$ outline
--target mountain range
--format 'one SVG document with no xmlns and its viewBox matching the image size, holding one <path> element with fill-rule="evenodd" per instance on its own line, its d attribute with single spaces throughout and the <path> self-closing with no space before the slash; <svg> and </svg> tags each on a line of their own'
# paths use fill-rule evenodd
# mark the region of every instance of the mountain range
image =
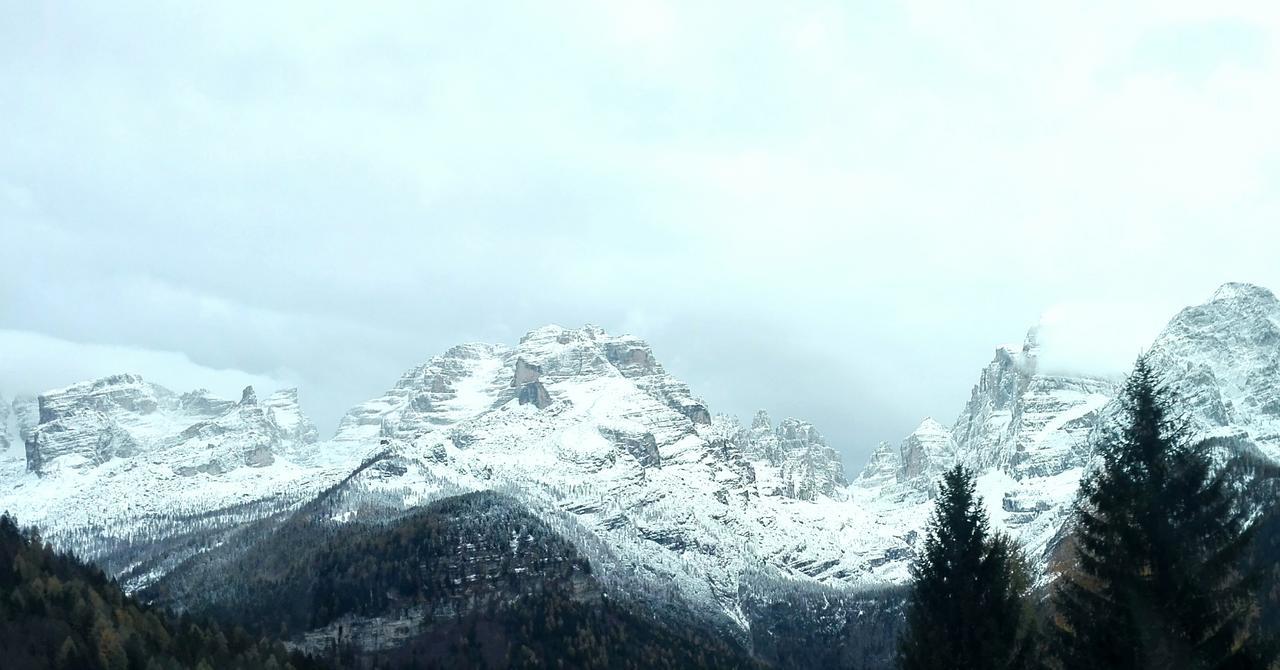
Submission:
<svg viewBox="0 0 1280 670">
<path fill-rule="evenodd" d="M 217 398 L 202 390 L 177 393 L 132 374 L 115 375 L 0 403 L 0 507 L 39 527 L 46 541 L 100 564 L 130 591 L 152 594 L 181 609 L 215 598 L 210 566 L 230 566 L 301 517 L 310 529 L 384 523 L 447 499 L 491 491 L 562 539 L 591 568 L 593 590 L 650 610 L 676 612 L 761 648 L 769 605 L 814 597 L 852 602 L 907 582 L 941 472 L 959 462 L 972 468 L 994 524 L 1019 540 L 1046 579 L 1081 478 L 1091 465 L 1093 443 L 1104 435 L 1121 380 L 1043 369 L 1036 330 L 1019 346 L 998 347 L 978 378 L 959 415 L 948 424 L 927 418 L 901 442 L 880 444 L 857 475 L 847 475 L 839 455 L 810 422 L 758 412 L 748 426 L 707 406 L 685 383 L 667 372 L 645 340 L 588 326 L 575 329 L 547 326 L 529 332 L 515 345 L 463 343 L 407 371 L 388 391 L 349 410 L 330 438 L 322 440 L 290 389 L 261 398 L 249 387 L 239 400 Z M 1199 435 L 1280 462 L 1280 301 L 1266 288 L 1232 282 L 1219 288 L 1207 302 L 1178 312 L 1149 347 L 1151 358 L 1181 398 Z"/>
</svg>

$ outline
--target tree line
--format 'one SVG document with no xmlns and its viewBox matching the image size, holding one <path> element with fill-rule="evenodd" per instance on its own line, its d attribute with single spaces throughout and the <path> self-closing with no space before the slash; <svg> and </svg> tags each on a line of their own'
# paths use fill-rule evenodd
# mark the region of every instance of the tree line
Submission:
<svg viewBox="0 0 1280 670">
<path fill-rule="evenodd" d="M 1117 417 L 1099 442 L 1096 464 L 1083 480 L 1066 541 L 1068 564 L 1048 587 L 1038 588 L 1017 542 L 991 528 L 970 471 L 959 464 L 943 476 L 923 549 L 911 567 L 913 578 L 897 660 L 903 670 L 954 668 L 1005 670 L 1096 668 L 1194 670 L 1263 669 L 1276 667 L 1276 649 L 1267 633 L 1277 597 L 1277 528 L 1274 499 L 1258 501 L 1242 468 L 1195 438 L 1174 390 L 1164 383 L 1148 359 L 1142 356 L 1124 386 Z"/>
</svg>

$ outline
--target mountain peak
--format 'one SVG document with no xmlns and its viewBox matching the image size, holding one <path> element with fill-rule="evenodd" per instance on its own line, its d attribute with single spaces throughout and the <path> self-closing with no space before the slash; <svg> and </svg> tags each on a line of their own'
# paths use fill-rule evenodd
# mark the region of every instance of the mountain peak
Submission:
<svg viewBox="0 0 1280 670">
<path fill-rule="evenodd" d="M 585 340 L 592 341 L 610 337 L 606 331 L 598 325 L 586 324 L 579 328 L 568 328 L 555 324 L 548 324 L 529 331 L 519 340 L 520 345 L 541 340 L 554 340 L 561 344 L 567 344 L 576 340 Z"/>
<path fill-rule="evenodd" d="M 1241 282 L 1228 282 L 1219 287 L 1212 296 L 1210 302 L 1237 301 L 1264 303 L 1277 303 L 1277 298 L 1269 289 L 1253 284 Z"/>
<path fill-rule="evenodd" d="M 950 437 L 951 431 L 945 426 L 931 417 L 925 417 L 912 434 L 916 435 L 933 434 L 931 435 L 944 434 Z"/>
</svg>

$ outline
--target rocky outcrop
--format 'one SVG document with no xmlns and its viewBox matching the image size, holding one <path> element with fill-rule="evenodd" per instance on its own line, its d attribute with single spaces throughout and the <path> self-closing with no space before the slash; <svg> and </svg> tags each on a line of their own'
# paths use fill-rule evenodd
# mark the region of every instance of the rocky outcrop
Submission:
<svg viewBox="0 0 1280 670">
<path fill-rule="evenodd" d="M 108 413 L 122 413 L 136 415 L 148 415 L 160 408 L 161 403 L 171 399 L 173 394 L 162 388 L 146 382 L 139 375 L 121 374 L 81 383 L 62 389 L 48 392 L 39 396 L 39 421 L 43 424 L 72 415 L 94 411 Z"/>
<path fill-rule="evenodd" d="M 552 401 L 550 395 L 545 386 L 536 381 L 532 381 L 521 386 L 518 394 L 517 399 L 520 404 L 531 404 L 540 409 L 544 409 L 550 405 Z"/>
<path fill-rule="evenodd" d="M 657 447 L 656 440 L 652 433 L 627 429 L 622 427 L 599 425 L 598 430 L 603 436 L 639 462 L 644 468 L 656 468 L 661 466 L 661 457 Z"/>
<path fill-rule="evenodd" d="M 900 481 L 902 469 L 902 459 L 900 449 L 897 445 L 884 441 L 877 445 L 863 469 L 855 480 L 856 485 L 867 488 L 881 488 L 896 484 Z"/>
<path fill-rule="evenodd" d="M 576 329 L 548 326 L 528 332 L 514 348 L 488 344 L 469 344 L 456 347 L 405 374 L 395 387 L 379 398 L 354 407 L 340 423 L 335 439 L 342 441 L 363 441 L 375 436 L 407 440 L 435 432 L 482 412 L 513 401 L 546 410 L 558 396 L 556 389 L 565 384 L 586 384 L 595 380 L 622 379 L 679 415 L 663 415 L 666 424 L 654 433 L 664 439 L 690 433 L 695 425 L 710 425 L 710 415 L 704 403 L 692 396 L 686 384 L 666 373 L 645 341 L 632 336 L 612 336 L 594 325 Z"/>
</svg>

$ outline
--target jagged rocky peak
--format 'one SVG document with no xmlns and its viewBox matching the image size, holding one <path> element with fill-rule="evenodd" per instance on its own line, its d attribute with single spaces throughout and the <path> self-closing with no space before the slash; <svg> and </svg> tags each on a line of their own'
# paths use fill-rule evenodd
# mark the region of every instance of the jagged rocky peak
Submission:
<svg viewBox="0 0 1280 670">
<path fill-rule="evenodd" d="M 901 465 L 899 480 L 903 482 L 921 479 L 930 480 L 954 465 L 957 455 L 956 445 L 951 431 L 931 417 L 927 417 L 900 445 Z"/>
<path fill-rule="evenodd" d="M 960 450 L 966 453 L 970 461 L 979 466 L 997 465 L 1008 456 L 997 446 L 1005 442 L 1013 421 L 1014 407 L 1035 371 L 1036 330 L 1031 329 L 1022 347 L 1004 346 L 997 348 L 993 360 L 984 368 L 971 392 L 970 398 L 954 425 L 951 433 Z"/>
<path fill-rule="evenodd" d="M 793 418 L 784 419 L 774 426 L 768 413 L 762 409 L 754 415 L 750 429 L 744 431 L 739 427 L 742 452 L 759 468 L 768 472 L 758 480 L 766 494 L 775 494 L 803 500 L 811 500 L 818 496 L 840 497 L 840 492 L 847 484 L 841 458 L 811 423 Z"/>
<path fill-rule="evenodd" d="M 770 416 L 766 410 L 760 409 L 754 415 L 745 446 L 746 453 L 754 459 L 777 465 L 781 459 L 780 442 L 775 432 Z"/>
<path fill-rule="evenodd" d="M 982 372 L 969 400 L 951 429 L 959 460 L 979 470 L 997 468 L 1017 478 L 1052 475 L 1084 463 L 1088 435 L 1099 417 L 1099 412 L 1115 394 L 1115 380 L 1081 375 L 1049 374 L 1039 370 L 1038 361 L 1040 351 L 1037 328 L 1031 328 L 1020 348 L 1008 346 L 998 348 L 993 359 Z"/>
<path fill-rule="evenodd" d="M 825 440 L 812 424 L 789 417 L 778 424 L 776 429 L 781 451 L 785 454 L 781 469 L 781 475 L 788 483 L 790 496 L 801 500 L 811 500 L 820 495 L 836 497 L 838 491 L 848 485 L 839 453 L 827 445 Z"/>
<path fill-rule="evenodd" d="M 527 381 L 537 381 L 545 376 L 547 382 L 568 377 L 588 377 L 619 372 L 606 356 L 606 340 L 612 339 L 601 329 L 590 325 L 577 329 L 567 329 L 559 326 L 551 325 L 532 330 L 521 338 L 516 349 L 516 375 L 522 373 L 533 376 Z"/>
<path fill-rule="evenodd" d="M 1243 436 L 1273 458 L 1280 458 L 1280 300 L 1266 288 L 1244 283 L 1228 283 L 1219 288 L 1207 303 L 1184 309 L 1175 316 L 1157 338 L 1150 351 L 1152 361 L 1189 407 L 1192 419 L 1201 433 L 1207 436 Z"/>
<path fill-rule="evenodd" d="M 880 443 L 857 479 L 856 484 L 862 487 L 873 488 L 901 485 L 912 491 L 929 491 L 937 478 L 958 461 L 957 448 L 951 430 L 930 417 L 926 417 L 913 432 L 896 445 L 886 442 Z"/>
<path fill-rule="evenodd" d="M 199 473 L 220 474 L 242 466 L 261 467 L 274 463 L 278 456 L 297 462 L 307 462 L 313 454 L 309 447 L 317 441 L 317 431 L 313 423 L 301 410 L 296 389 L 292 388 L 275 391 L 263 402 L 259 401 L 253 387 L 249 385 L 242 393 L 241 401 L 219 416 L 192 424 L 175 437 L 165 440 L 164 447 L 168 452 L 182 457 L 174 469 L 181 475 L 192 475 Z"/>
<path fill-rule="evenodd" d="M 1280 308 L 1277 298 L 1272 291 L 1264 287 L 1249 283 L 1241 282 L 1227 282 L 1217 289 L 1211 299 L 1210 303 L 1229 302 L 1243 303 L 1253 306 L 1261 306 L 1265 309 L 1275 309 Z"/>
<path fill-rule="evenodd" d="M 880 442 L 854 483 L 859 487 L 881 492 L 881 496 L 896 498 L 900 500 L 923 500 L 922 494 L 932 494 L 938 478 L 961 459 L 951 435 L 951 430 L 932 418 L 926 418 L 899 443 Z"/>
</svg>

